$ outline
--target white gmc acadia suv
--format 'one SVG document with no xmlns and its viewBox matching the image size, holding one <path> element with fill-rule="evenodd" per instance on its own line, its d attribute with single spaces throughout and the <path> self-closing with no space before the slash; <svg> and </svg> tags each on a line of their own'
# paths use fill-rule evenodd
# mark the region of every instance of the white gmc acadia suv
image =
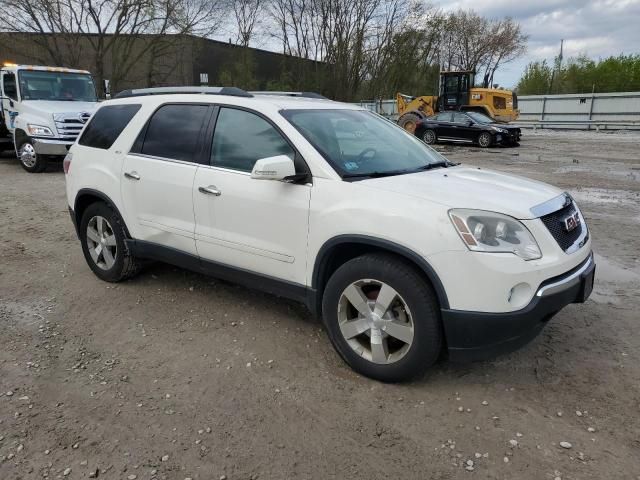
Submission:
<svg viewBox="0 0 640 480">
<path fill-rule="evenodd" d="M 425 371 L 446 350 L 451 359 L 474 360 L 515 349 L 535 337 L 551 317 L 569 303 L 584 302 L 591 292 L 595 268 L 588 228 L 577 205 L 567 193 L 540 182 L 487 170 L 455 165 L 405 131 L 381 117 L 356 106 L 329 101 L 316 94 L 268 94 L 229 88 L 178 87 L 126 91 L 99 107 L 65 160 L 68 204 L 88 265 L 100 279 L 116 283 L 137 273 L 141 259 L 160 260 L 304 302 L 324 322 L 331 342 L 344 360 L 359 373 L 384 381 L 404 380 Z"/>
</svg>

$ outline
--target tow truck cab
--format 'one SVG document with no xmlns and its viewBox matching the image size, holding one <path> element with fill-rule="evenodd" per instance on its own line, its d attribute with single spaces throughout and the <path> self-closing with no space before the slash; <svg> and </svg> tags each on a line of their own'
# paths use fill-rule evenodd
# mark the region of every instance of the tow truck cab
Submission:
<svg viewBox="0 0 640 480">
<path fill-rule="evenodd" d="M 43 171 L 49 159 L 63 158 L 98 104 L 95 85 L 92 76 L 88 71 L 54 67 L 5 64 L 0 70 L 0 149 L 13 148 L 24 170 L 34 173 Z"/>
</svg>

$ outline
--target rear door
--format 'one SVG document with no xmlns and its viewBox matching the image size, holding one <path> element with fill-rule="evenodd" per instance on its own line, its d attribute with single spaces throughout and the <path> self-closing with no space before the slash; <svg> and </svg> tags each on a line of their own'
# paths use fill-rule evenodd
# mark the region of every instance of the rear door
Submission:
<svg viewBox="0 0 640 480">
<path fill-rule="evenodd" d="M 305 280 L 309 206 L 311 183 L 288 183 L 277 181 L 252 179 L 250 173 L 257 159 L 280 155 L 286 155 L 295 160 L 297 173 L 308 173 L 308 168 L 292 145 L 271 121 L 256 112 L 232 107 L 221 107 L 217 116 L 213 137 L 206 140 L 210 145 L 210 165 L 199 167 L 193 189 L 196 224 L 196 244 L 201 258 L 218 263 L 303 285 Z"/>
<path fill-rule="evenodd" d="M 157 109 L 143 129 L 123 164 L 121 186 L 123 201 L 129 222 L 134 222 L 135 238 L 179 250 L 197 256 L 194 236 L 195 220 L 193 209 L 193 184 L 198 166 L 202 159 L 202 141 L 206 124 L 212 111 L 212 106 L 197 104 L 164 104 Z"/>
<path fill-rule="evenodd" d="M 450 112 L 441 112 L 436 115 L 434 119 L 436 134 L 438 138 L 449 138 L 452 134 L 452 125 L 451 127 L 452 113 Z"/>
<path fill-rule="evenodd" d="M 472 123 L 470 126 L 470 122 L 472 122 L 471 118 L 464 114 L 457 112 L 453 114 L 452 129 L 452 134 L 458 139 L 470 142 L 474 141 L 478 134 L 477 129 Z"/>
</svg>

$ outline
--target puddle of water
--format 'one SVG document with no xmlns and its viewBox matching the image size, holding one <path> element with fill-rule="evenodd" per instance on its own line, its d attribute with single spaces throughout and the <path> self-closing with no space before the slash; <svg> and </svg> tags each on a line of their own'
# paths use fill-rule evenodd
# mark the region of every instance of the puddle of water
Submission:
<svg viewBox="0 0 640 480">
<path fill-rule="evenodd" d="M 554 174 L 583 173 L 591 174 L 596 173 L 592 167 L 587 166 L 583 166 L 579 164 L 575 164 L 571 165 L 567 165 L 559 167 L 554 170 Z M 596 172 L 599 173 L 605 173 L 605 175 L 613 177 L 622 177 L 634 181 L 640 180 L 640 175 L 638 172 L 622 169 L 615 169 L 608 165 L 606 172 Z"/>
<path fill-rule="evenodd" d="M 600 204 L 608 204 L 631 205 L 636 206 L 640 197 L 640 193 L 623 190 L 613 190 L 594 188 L 583 188 L 571 192 L 571 195 L 579 202 L 584 202 Z"/>
<path fill-rule="evenodd" d="M 613 283 L 621 283 L 640 282 L 640 274 L 635 270 L 626 269 L 616 265 L 601 255 L 595 254 L 596 268 L 596 280 Z"/>
</svg>

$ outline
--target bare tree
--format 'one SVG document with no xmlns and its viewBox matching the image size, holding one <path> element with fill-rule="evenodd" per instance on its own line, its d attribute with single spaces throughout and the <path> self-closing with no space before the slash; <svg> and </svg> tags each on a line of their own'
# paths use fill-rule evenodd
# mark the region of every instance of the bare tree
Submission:
<svg viewBox="0 0 640 480">
<path fill-rule="evenodd" d="M 262 5 L 262 0 L 233 0 L 232 5 L 234 15 L 237 25 L 237 41 L 236 43 L 244 47 L 248 47 L 259 19 Z"/>
<path fill-rule="evenodd" d="M 464 11 L 460 10 L 449 14 L 443 25 L 442 43 L 440 48 L 442 65 L 447 70 L 468 70 L 481 72 L 483 76 L 482 85 L 487 87 L 492 84 L 495 73 L 500 66 L 513 60 L 523 54 L 526 48 L 527 37 L 522 33 L 519 25 L 511 18 L 489 20 L 472 11 Z"/>
<path fill-rule="evenodd" d="M 492 26 L 491 37 L 492 47 L 484 59 L 482 67 L 484 70 L 482 86 L 489 87 L 494 83 L 494 76 L 499 67 L 516 59 L 524 54 L 526 50 L 526 44 L 528 37 L 522 33 L 519 24 L 512 19 L 508 17 L 502 20 L 495 21 Z"/>
<path fill-rule="evenodd" d="M 0 19 L 0 28 L 7 31 L 25 33 L 36 33 L 31 37 L 48 57 L 46 63 L 53 62 L 57 65 L 74 67 L 79 65 L 81 61 L 80 45 L 87 50 L 81 54 L 91 59 L 91 68 L 100 89 L 108 73 L 114 89 L 128 76 L 133 67 L 144 61 L 153 63 L 159 57 L 166 54 L 166 49 L 179 43 L 178 34 L 190 33 L 209 36 L 224 20 L 224 13 L 228 4 L 226 0 L 3 0 L 3 15 Z M 110 72 L 105 71 L 106 65 L 113 66 Z M 60 42 L 68 42 L 63 47 Z"/>
<path fill-rule="evenodd" d="M 34 55 L 37 61 L 45 63 L 51 59 L 59 66 L 73 66 L 78 64 L 81 53 L 79 46 L 79 37 L 71 34 L 76 32 L 76 19 L 71 13 L 70 6 L 67 0 L 2 0 L 0 4 L 2 15 L 0 15 L 0 30 L 8 32 L 17 32 L 29 34 L 29 42 L 38 47 Z M 13 48 L 20 49 L 29 48 L 21 38 Z M 47 34 L 54 32 L 62 34 L 53 36 Z"/>
</svg>

